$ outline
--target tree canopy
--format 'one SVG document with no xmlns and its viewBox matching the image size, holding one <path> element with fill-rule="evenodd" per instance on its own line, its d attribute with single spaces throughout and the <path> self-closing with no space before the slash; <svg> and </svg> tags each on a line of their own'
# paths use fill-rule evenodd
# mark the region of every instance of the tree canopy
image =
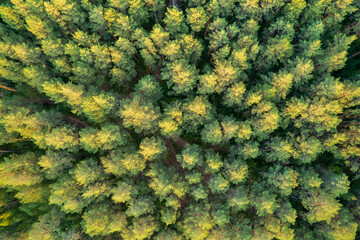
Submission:
<svg viewBox="0 0 360 240">
<path fill-rule="evenodd" d="M 0 239 L 54 240 L 58 239 L 193 240 L 293 240 L 356 240 L 360 235 L 360 1 L 302 0 L 72 0 L 1 0 L 0 8 Z"/>
</svg>

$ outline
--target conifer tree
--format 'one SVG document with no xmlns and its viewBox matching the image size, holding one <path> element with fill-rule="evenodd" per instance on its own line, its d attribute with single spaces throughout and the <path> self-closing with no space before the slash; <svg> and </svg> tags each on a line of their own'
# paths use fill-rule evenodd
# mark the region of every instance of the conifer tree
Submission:
<svg viewBox="0 0 360 240">
<path fill-rule="evenodd" d="M 360 2 L 356 0 L 333 1 L 328 0 L 108 0 L 1 0 L 0 8 L 0 239 L 52 239 L 199 240 L 274 240 L 354 240 L 359 238 L 360 214 L 360 70 L 359 52 L 360 42 Z"/>
</svg>

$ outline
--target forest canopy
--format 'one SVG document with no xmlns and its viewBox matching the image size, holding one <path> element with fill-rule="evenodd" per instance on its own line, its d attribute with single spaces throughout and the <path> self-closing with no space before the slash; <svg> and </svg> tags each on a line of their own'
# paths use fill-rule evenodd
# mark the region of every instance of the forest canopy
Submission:
<svg viewBox="0 0 360 240">
<path fill-rule="evenodd" d="M 106 239 L 203 240 L 355 240 L 360 236 L 360 0 L 76 0 L 0 0 L 0 238 L 8 240 Z"/>
</svg>

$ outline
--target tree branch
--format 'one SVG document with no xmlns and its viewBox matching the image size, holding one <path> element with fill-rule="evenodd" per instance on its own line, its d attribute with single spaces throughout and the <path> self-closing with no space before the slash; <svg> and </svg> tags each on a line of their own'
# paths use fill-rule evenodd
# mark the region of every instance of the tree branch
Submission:
<svg viewBox="0 0 360 240">
<path fill-rule="evenodd" d="M 5 85 L 0 84 L 0 88 L 2 88 L 13 92 L 17 92 L 17 90 L 9 87 L 3 86 Z"/>
</svg>

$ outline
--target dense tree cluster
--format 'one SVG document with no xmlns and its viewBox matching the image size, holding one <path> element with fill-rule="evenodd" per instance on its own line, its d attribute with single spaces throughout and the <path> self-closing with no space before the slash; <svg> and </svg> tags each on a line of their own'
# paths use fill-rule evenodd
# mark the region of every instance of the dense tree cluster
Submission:
<svg viewBox="0 0 360 240">
<path fill-rule="evenodd" d="M 356 0 L 125 0 L 1 0 L 0 8 L 0 238 L 40 240 L 74 239 L 237 240 L 304 240 L 351 240 L 360 236 L 360 2 Z"/>
</svg>

